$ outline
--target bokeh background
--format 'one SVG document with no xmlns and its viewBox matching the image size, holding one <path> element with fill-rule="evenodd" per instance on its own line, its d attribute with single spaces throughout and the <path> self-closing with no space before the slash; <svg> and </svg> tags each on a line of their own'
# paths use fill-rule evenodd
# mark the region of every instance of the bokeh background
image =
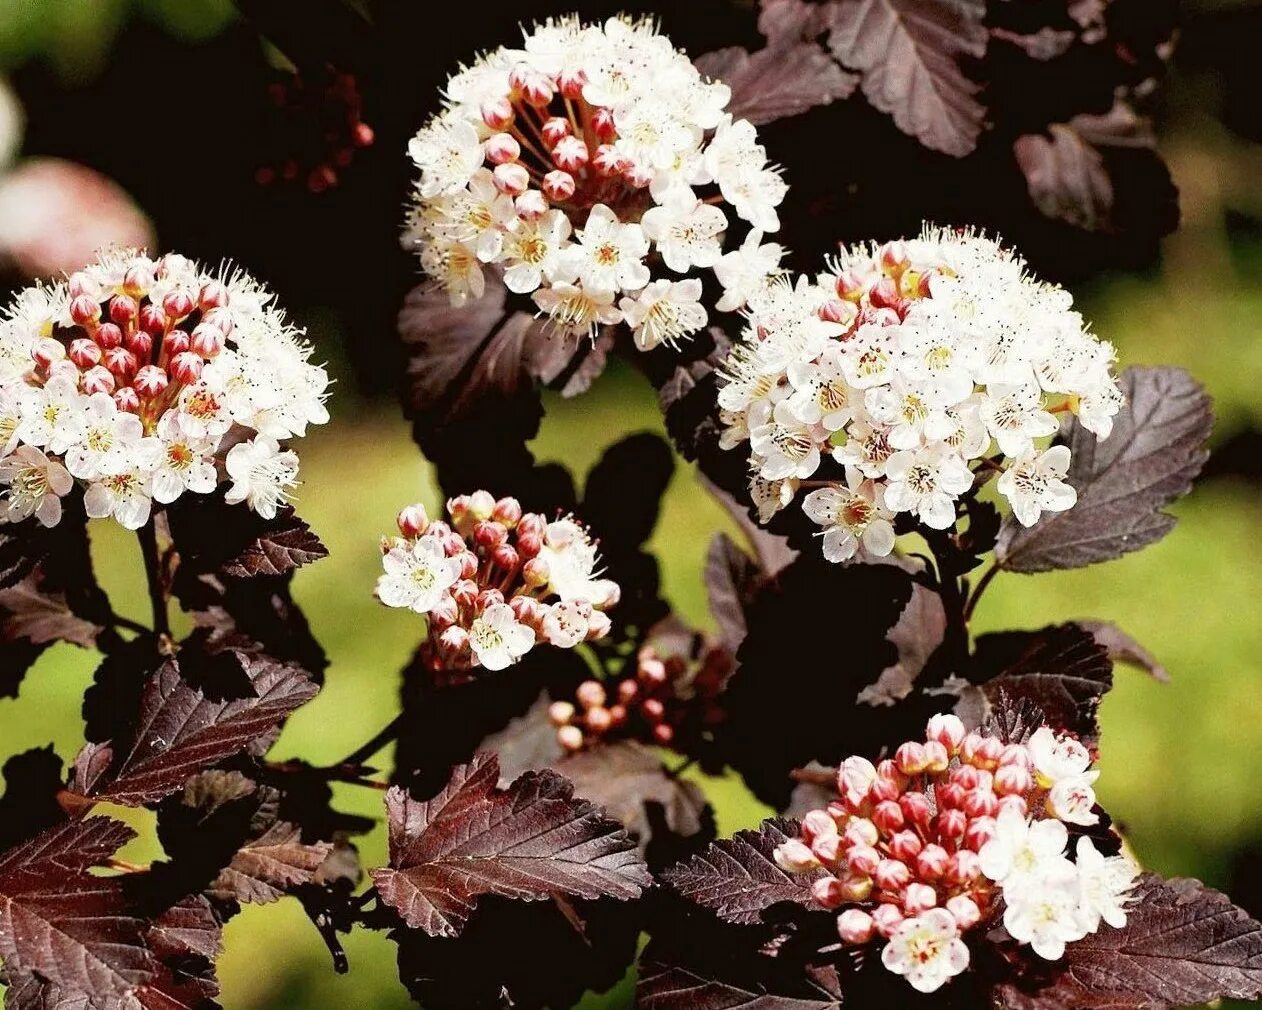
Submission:
<svg viewBox="0 0 1262 1010">
<path fill-rule="evenodd" d="M 310 332 L 339 380 L 332 399 L 333 421 L 300 444 L 305 478 L 298 508 L 329 546 L 331 557 L 298 573 L 294 590 L 333 661 L 324 690 L 286 728 L 277 752 L 323 762 L 338 758 L 380 728 L 395 713 L 400 670 L 418 638 L 415 617 L 376 606 L 370 591 L 379 567 L 376 540 L 401 505 L 417 499 L 437 508 L 438 492 L 391 394 L 401 368 L 391 322 L 413 268 L 397 251 L 394 232 L 408 172 L 400 142 L 433 104 L 433 94 L 364 90 L 365 116 L 378 134 L 329 192 L 255 183 L 261 156 L 246 140 L 276 133 L 264 99 L 278 60 L 227 0 L 0 0 L 0 66 L 26 109 L 21 159 L 57 156 L 99 170 L 130 193 L 164 247 L 212 260 L 229 254 L 276 287 L 282 302 Z M 1161 874 L 1200 876 L 1262 914 L 1262 398 L 1262 60 L 1262 5 L 1235 0 L 1197 0 L 1185 6 L 1179 51 L 1159 109 L 1160 149 L 1181 192 L 1182 225 L 1140 269 L 1064 273 L 1098 332 L 1117 343 L 1124 363 L 1175 363 L 1193 371 L 1215 398 L 1218 420 L 1210 468 L 1191 496 L 1175 507 L 1181 522 L 1164 542 L 1105 566 L 1032 578 L 1006 574 L 993 585 L 977 615 L 977 630 L 1031 626 L 1087 615 L 1116 621 L 1148 647 L 1172 675 L 1167 686 L 1124 668 L 1103 708 L 1101 799 L 1127 829 L 1138 857 Z M 347 942 L 353 972 L 335 977 L 322 944 L 295 901 L 248 909 L 230 924 L 220 971 L 226 1008 L 409 1007 L 384 936 L 358 933 Z M 584 474 L 607 444 L 634 430 L 661 430 L 655 395 L 635 374 L 615 367 L 578 401 L 551 397 L 536 452 Z M 0 757 L 51 742 L 69 760 L 82 742 L 80 702 L 97 657 L 61 644 L 45 653 L 14 700 L 0 700 Z M 711 534 L 731 524 L 680 463 L 654 538 L 667 594 L 690 621 L 706 621 L 700 565 Z M 99 570 L 121 613 L 143 619 L 147 607 L 134 543 L 111 524 L 94 542 Z M 766 813 L 735 780 L 706 781 L 723 835 L 754 824 Z M 403 47 L 435 82 L 449 67 L 451 42 L 416 37 Z M 509 34 L 531 4 L 516 4 L 512 13 L 478 26 L 489 42 Z M 340 786 L 341 807 L 374 816 L 380 795 Z M 360 842 L 367 866 L 384 861 L 384 831 L 375 831 Z M 105 205 L 100 193 L 58 212 L 77 218 Z M 147 860 L 159 854 L 150 829 L 127 856 Z M 626 985 L 583 1006 L 628 1006 Z M 475 26 L 463 25 L 453 32 L 472 40 Z"/>
</svg>

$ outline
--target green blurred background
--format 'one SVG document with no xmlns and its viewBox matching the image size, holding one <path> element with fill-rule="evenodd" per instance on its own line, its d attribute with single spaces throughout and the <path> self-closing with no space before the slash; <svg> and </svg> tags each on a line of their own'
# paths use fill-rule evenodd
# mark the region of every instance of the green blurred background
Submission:
<svg viewBox="0 0 1262 1010">
<path fill-rule="evenodd" d="M 1004 576 L 992 587 L 977 615 L 977 630 L 1033 626 L 1086 615 L 1115 621 L 1145 644 L 1168 669 L 1173 681 L 1165 686 L 1124 668 L 1103 708 L 1101 800 L 1128 830 L 1136 853 L 1151 868 L 1168 875 L 1194 875 L 1225 887 L 1248 849 L 1262 840 L 1262 519 L 1256 474 L 1204 481 L 1176 510 L 1181 522 L 1163 543 L 1102 567 L 1037 577 Z M 1262 425 L 1262 237 L 1238 222 L 1262 218 L 1262 150 L 1226 131 L 1214 114 L 1221 97 L 1214 75 L 1184 71 L 1171 82 L 1161 146 L 1182 192 L 1183 227 L 1165 242 L 1160 265 L 1143 275 L 1102 277 L 1075 291 L 1098 333 L 1118 343 L 1123 363 L 1175 363 L 1191 370 L 1213 394 L 1223 436 Z M 276 750 L 279 757 L 298 755 L 317 763 L 339 758 L 386 723 L 396 710 L 399 671 L 418 639 L 417 618 L 377 606 L 370 592 L 380 564 L 375 541 L 401 505 L 417 499 L 436 509 L 438 492 L 393 403 L 357 395 L 339 334 L 321 313 L 301 318 L 343 378 L 332 399 L 333 421 L 300 443 L 305 483 L 298 508 L 329 546 L 331 557 L 298 573 L 294 590 L 333 661 L 323 693 L 291 720 Z M 352 974 L 335 977 L 323 945 L 295 901 L 249 908 L 229 925 L 220 973 L 227 1010 L 341 1006 L 391 1008 L 411 1005 L 394 972 L 393 948 L 383 936 L 357 932 L 348 942 Z M 228 0 L 0 0 L 0 70 L 40 62 L 69 88 L 89 88 L 109 61 L 113 39 L 134 18 L 187 41 L 211 37 L 233 18 Z M 583 474 L 607 444 L 632 431 L 661 428 L 654 395 L 635 375 L 615 367 L 578 401 L 552 397 L 536 451 Z M 59 645 L 41 658 L 15 700 L 0 700 L 0 757 L 51 742 L 69 760 L 82 742 L 80 702 L 97 657 Z M 680 464 L 652 543 L 662 563 L 666 593 L 688 619 L 706 622 L 700 566 L 711 535 L 731 524 Z M 94 544 L 100 573 L 122 613 L 142 620 L 146 610 L 135 543 L 110 524 Z M 751 826 L 767 813 L 733 780 L 704 783 L 717 808 L 720 833 Z M 379 794 L 342 786 L 341 806 L 375 816 Z M 384 832 L 377 830 L 360 842 L 366 865 L 384 861 Z M 159 854 L 149 829 L 127 857 L 147 860 Z M 629 1006 L 625 986 L 584 1006 Z M 1256 470 L 1256 451 L 1236 443 Z"/>
</svg>

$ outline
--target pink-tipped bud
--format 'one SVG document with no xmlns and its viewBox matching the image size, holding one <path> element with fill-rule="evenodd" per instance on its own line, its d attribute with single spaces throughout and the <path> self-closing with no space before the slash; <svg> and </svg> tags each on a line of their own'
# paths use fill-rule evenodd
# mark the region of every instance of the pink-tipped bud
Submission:
<svg viewBox="0 0 1262 1010">
<path fill-rule="evenodd" d="M 529 221 L 537 220 L 547 213 L 549 206 L 544 195 L 540 190 L 530 189 L 516 198 L 514 206 L 517 213 L 522 219 Z"/>
<path fill-rule="evenodd" d="M 973 851 L 979 852 L 984 845 L 996 836 L 996 823 L 994 817 L 979 817 L 970 821 L 965 833 L 964 842 L 965 846 Z"/>
<path fill-rule="evenodd" d="M 839 299 L 830 299 L 819 308 L 819 317 L 827 322 L 847 324 L 851 323 L 855 317 L 855 310 L 853 304 Z"/>
<path fill-rule="evenodd" d="M 809 811 L 802 819 L 800 829 L 803 840 L 810 844 L 820 837 L 830 837 L 838 835 L 838 829 L 835 821 L 827 812 L 821 809 Z"/>
<path fill-rule="evenodd" d="M 423 534 L 429 526 L 429 522 L 426 510 L 423 504 L 417 503 L 401 509 L 396 518 L 396 523 L 400 533 L 406 538 L 414 538 Z"/>
<path fill-rule="evenodd" d="M 974 765 L 985 770 L 992 771 L 998 767 L 1000 759 L 1006 746 L 996 737 L 985 737 L 977 749 L 973 760 Z"/>
<path fill-rule="evenodd" d="M 138 318 L 138 323 L 140 327 L 156 337 L 161 336 L 166 330 L 168 323 L 166 315 L 161 307 L 153 304 L 146 304 L 141 308 Z"/>
<path fill-rule="evenodd" d="M 152 399 L 160 395 L 167 389 L 169 382 L 168 374 L 163 369 L 153 365 L 146 365 L 138 370 L 132 384 L 142 399 Z"/>
<path fill-rule="evenodd" d="M 635 702 L 640 692 L 640 688 L 637 682 L 631 679 L 624 679 L 618 685 L 617 693 L 619 702 L 625 705 L 630 705 Z"/>
<path fill-rule="evenodd" d="M 953 886 L 967 886 L 981 877 L 980 859 L 977 853 L 966 849 L 961 849 L 951 855 L 943 879 Z"/>
<path fill-rule="evenodd" d="M 854 817 L 846 823 L 843 833 L 844 840 L 848 846 L 876 846 L 880 836 L 877 827 L 870 819 Z"/>
<path fill-rule="evenodd" d="M 81 384 L 83 392 L 89 395 L 99 392 L 112 393 L 117 385 L 113 375 L 103 366 L 98 365 L 89 369 L 82 377 Z"/>
<path fill-rule="evenodd" d="M 948 809 L 959 808 L 963 802 L 966 791 L 960 784 L 953 782 L 935 785 L 935 794 L 939 808 L 944 810 Z"/>
<path fill-rule="evenodd" d="M 1023 795 L 1031 790 L 1034 785 L 1034 778 L 1030 771 L 1021 765 L 1016 764 L 1002 765 L 995 771 L 994 782 L 995 792 L 1002 796 L 1011 795 Z"/>
<path fill-rule="evenodd" d="M 518 596 L 509 601 L 509 605 L 518 621 L 538 630 L 546 615 L 543 605 L 533 598 L 524 596 Z"/>
<path fill-rule="evenodd" d="M 588 619 L 588 628 L 586 636 L 587 641 L 599 640 L 609 634 L 612 626 L 611 619 L 604 613 L 600 611 L 593 611 Z"/>
<path fill-rule="evenodd" d="M 965 726 L 958 716 L 950 713 L 933 715 L 928 722 L 926 733 L 926 739 L 941 744 L 952 757 L 956 754 L 966 734 Z"/>
<path fill-rule="evenodd" d="M 814 869 L 819 866 L 819 862 L 809 847 L 799 839 L 790 839 L 774 849 L 773 858 L 779 867 L 789 873 L 801 873 Z"/>
<path fill-rule="evenodd" d="M 897 785 L 900 792 L 908 786 L 908 777 L 900 771 L 895 761 L 887 758 L 878 763 L 876 767 L 878 779 L 883 779 L 893 782 Z"/>
<path fill-rule="evenodd" d="M 851 945 L 862 945 L 868 943 L 876 932 L 876 924 L 870 914 L 860 909 L 852 908 L 846 910 L 839 915 L 837 921 L 838 933 L 842 942 Z"/>
<path fill-rule="evenodd" d="M 945 746 L 937 741 L 930 741 L 924 744 L 925 760 L 925 773 L 931 775 L 938 775 L 946 771 L 950 763 L 950 756 Z"/>
<path fill-rule="evenodd" d="M 574 717 L 576 712 L 574 705 L 565 701 L 558 701 L 552 703 L 548 708 L 548 718 L 554 727 L 559 727 L 569 724 Z"/>
<path fill-rule="evenodd" d="M 908 742 L 903 744 L 897 749 L 894 760 L 900 772 L 908 776 L 915 776 L 924 771 L 927 765 L 927 759 L 924 746 L 915 742 Z"/>
<path fill-rule="evenodd" d="M 73 321 L 80 326 L 93 326 L 101 319 L 101 305 L 94 297 L 82 295 L 71 300 L 69 312 Z"/>
<path fill-rule="evenodd" d="M 551 117 L 541 125 L 541 136 L 550 149 L 554 147 L 564 138 L 572 135 L 572 127 L 570 121 L 564 117 Z"/>
<path fill-rule="evenodd" d="M 210 281 L 202 286 L 198 298 L 198 306 L 203 312 L 218 307 L 227 306 L 229 298 L 229 294 L 225 285 L 216 281 Z"/>
<path fill-rule="evenodd" d="M 900 908 L 896 904 L 886 903 L 878 906 L 871 914 L 876 932 L 885 939 L 891 937 L 904 920 L 904 916 Z"/>
<path fill-rule="evenodd" d="M 155 282 L 151 271 L 148 267 L 136 265 L 129 268 L 125 273 L 123 283 L 123 291 L 132 298 L 138 299 L 146 295 Z"/>
<path fill-rule="evenodd" d="M 968 818 L 964 811 L 960 809 L 949 809 L 941 812 L 938 817 L 938 832 L 940 837 L 953 840 L 962 839 L 967 826 Z"/>
<path fill-rule="evenodd" d="M 190 314 L 196 306 L 192 297 L 188 292 L 181 290 L 174 290 L 167 293 L 164 297 L 162 303 L 163 312 L 171 321 L 177 321 L 184 318 Z"/>
<path fill-rule="evenodd" d="M 505 542 L 509 533 L 503 524 L 489 520 L 480 520 L 474 524 L 473 533 L 474 542 L 483 548 L 492 548 Z"/>
<path fill-rule="evenodd" d="M 979 787 L 982 781 L 980 770 L 971 766 L 960 766 L 952 770 L 950 778 L 951 783 L 959 786 L 967 792 Z"/>
<path fill-rule="evenodd" d="M 583 731 L 577 726 L 569 725 L 557 729 L 557 739 L 559 743 L 566 751 L 573 752 L 580 750 L 584 742 Z"/>
<path fill-rule="evenodd" d="M 921 879 L 927 881 L 938 880 L 946 870 L 950 856 L 944 848 L 931 842 L 923 848 L 916 858 L 916 875 Z"/>
<path fill-rule="evenodd" d="M 1008 744 L 1000 754 L 999 767 L 1017 766 L 1033 771 L 1033 761 L 1028 748 L 1022 744 Z"/>
<path fill-rule="evenodd" d="M 883 859 L 873 875 L 874 881 L 880 890 L 891 893 L 900 893 L 910 883 L 912 876 L 909 867 L 904 863 L 895 859 Z"/>
<path fill-rule="evenodd" d="M 895 780 L 885 777 L 878 777 L 871 785 L 868 792 L 869 799 L 875 803 L 887 802 L 896 804 L 901 795 L 904 787 Z"/>
<path fill-rule="evenodd" d="M 843 858 L 842 843 L 839 835 L 817 836 L 811 843 L 812 850 L 821 861 L 830 864 L 838 862 Z"/>
<path fill-rule="evenodd" d="M 543 108 L 550 104 L 555 93 L 552 83 L 545 75 L 533 72 L 526 75 L 522 81 L 519 89 L 522 100 L 536 108 Z"/>
<path fill-rule="evenodd" d="M 900 797 L 898 802 L 907 821 L 911 824 L 922 827 L 928 824 L 932 815 L 932 806 L 927 796 L 920 792 L 909 792 Z"/>
<path fill-rule="evenodd" d="M 899 290 L 897 284 L 891 277 L 883 277 L 869 289 L 869 300 L 872 305 L 878 308 L 887 308 L 899 313 L 906 303 Z"/>
<path fill-rule="evenodd" d="M 116 347 L 103 352 L 102 364 L 117 378 L 128 380 L 135 375 L 138 368 L 138 360 L 132 352 L 122 347 Z"/>
<path fill-rule="evenodd" d="M 99 344 L 90 339 L 82 338 L 77 338 L 70 343 L 68 355 L 70 360 L 83 369 L 88 369 L 100 362 L 102 357 L 102 350 Z"/>
<path fill-rule="evenodd" d="M 428 614 L 428 621 L 434 627 L 441 630 L 455 623 L 459 618 L 459 609 L 455 600 L 449 595 L 443 595 Z"/>
<path fill-rule="evenodd" d="M 605 734 L 614 722 L 608 708 L 602 707 L 594 707 L 586 712 L 584 721 L 587 729 L 597 735 Z"/>
<path fill-rule="evenodd" d="M 629 164 L 627 160 L 613 145 L 603 144 L 597 147 L 591 158 L 591 166 L 597 174 L 603 177 L 619 177 Z"/>
<path fill-rule="evenodd" d="M 875 848 L 869 845 L 853 845 L 847 849 L 845 858 L 847 867 L 851 873 L 857 876 L 870 877 L 875 874 L 882 861 L 881 853 Z"/>
<path fill-rule="evenodd" d="M 488 608 L 505 603 L 502 591 L 492 588 L 481 590 L 478 594 L 475 603 L 475 611 L 479 614 L 484 613 Z"/>
<path fill-rule="evenodd" d="M 190 347 L 192 351 L 207 359 L 211 359 L 219 355 L 224 348 L 225 340 L 223 332 L 216 326 L 210 324 L 201 323 L 193 331 L 190 338 Z"/>
<path fill-rule="evenodd" d="M 969 818 L 993 817 L 997 812 L 998 806 L 998 799 L 992 790 L 986 789 L 971 790 L 966 795 L 962 809 Z"/>
<path fill-rule="evenodd" d="M 521 506 L 517 499 L 510 497 L 498 499 L 491 514 L 492 519 L 510 528 L 515 527 L 522 515 Z"/>
<path fill-rule="evenodd" d="M 144 330 L 136 330 L 127 334 L 124 340 L 124 345 L 140 360 L 148 360 L 151 354 L 154 337 Z"/>
<path fill-rule="evenodd" d="M 872 820 L 881 832 L 888 835 L 898 831 L 904 827 L 905 819 L 901 807 L 897 801 L 888 800 L 877 803 L 873 811 Z"/>
<path fill-rule="evenodd" d="M 457 625 L 452 625 L 443 630 L 438 637 L 439 648 L 447 657 L 454 657 L 464 652 L 469 646 L 469 639 L 468 632 L 463 628 Z"/>
<path fill-rule="evenodd" d="M 138 302 L 127 295 L 122 294 L 113 296 L 109 304 L 109 317 L 115 323 L 121 326 L 126 326 L 136 320 L 140 310 Z"/>
<path fill-rule="evenodd" d="M 845 887 L 842 881 L 832 875 L 816 880 L 811 886 L 812 896 L 817 903 L 824 908 L 830 910 L 838 908 L 847 900 Z"/>
<path fill-rule="evenodd" d="M 594 680 L 588 680 L 581 683 L 576 691 L 576 698 L 582 707 L 587 708 L 602 706 L 606 703 L 607 695 L 603 685 Z"/>
<path fill-rule="evenodd" d="M 546 585 L 550 577 L 550 568 L 546 561 L 538 557 L 532 557 L 523 564 L 522 569 L 523 582 L 529 587 L 534 588 Z"/>
<path fill-rule="evenodd" d="M 616 704 L 609 707 L 609 711 L 612 727 L 619 727 L 624 725 L 628 717 L 626 706 Z"/>
<path fill-rule="evenodd" d="M 958 927 L 961 932 L 968 930 L 978 923 L 981 918 L 981 913 L 976 903 L 966 895 L 957 895 L 947 900 L 945 907 L 956 921 Z"/>
<path fill-rule="evenodd" d="M 200 377 L 203 366 L 203 358 L 190 351 L 186 351 L 175 355 L 171 362 L 170 369 L 171 376 L 184 385 L 196 383 Z"/>
<path fill-rule="evenodd" d="M 494 165 L 518 162 L 521 154 L 521 148 L 519 143 L 512 135 L 505 133 L 498 133 L 488 139 L 485 145 L 486 158 Z"/>
<path fill-rule="evenodd" d="M 659 723 L 652 728 L 652 735 L 655 742 L 662 746 L 666 746 L 670 745 L 674 738 L 674 729 L 669 724 L 663 723 Z"/>
<path fill-rule="evenodd" d="M 460 567 L 459 576 L 461 579 L 468 580 L 474 579 L 479 569 L 479 559 L 472 551 L 462 551 L 454 556 L 459 563 Z"/>
<path fill-rule="evenodd" d="M 562 95 L 572 100 L 577 100 L 582 98 L 583 89 L 588 79 L 586 72 L 581 69 L 566 69 L 560 74 L 558 80 L 558 86 Z"/>
<path fill-rule="evenodd" d="M 880 254 L 880 261 L 883 268 L 888 272 L 899 275 L 906 269 L 910 262 L 907 248 L 904 242 L 896 240 L 885 244 L 882 248 Z"/>
<path fill-rule="evenodd" d="M 491 559 L 494 565 L 504 571 L 515 571 L 520 563 L 519 557 L 515 549 L 507 543 L 502 543 L 493 548 L 491 552 Z"/>
<path fill-rule="evenodd" d="M 589 152 L 586 144 L 582 139 L 572 136 L 562 138 L 552 150 L 553 163 L 562 170 L 573 174 L 578 172 L 589 162 Z"/>
<path fill-rule="evenodd" d="M 206 311 L 202 317 L 201 323 L 217 326 L 223 333 L 225 338 L 231 336 L 234 326 L 231 313 L 227 308 L 221 306 Z"/>
<path fill-rule="evenodd" d="M 653 180 L 653 172 L 646 166 L 632 163 L 623 168 L 622 175 L 623 181 L 629 186 L 636 189 L 643 189 L 648 187 Z"/>
<path fill-rule="evenodd" d="M 115 391 L 112 397 L 118 410 L 127 413 L 138 413 L 140 409 L 140 399 L 135 390 L 128 385 Z"/>
<path fill-rule="evenodd" d="M 908 916 L 914 916 L 937 906 L 937 893 L 933 887 L 923 883 L 913 882 L 908 885 L 904 894 L 904 910 Z"/>
<path fill-rule="evenodd" d="M 853 270 L 846 269 L 841 271 L 835 278 L 835 289 L 838 297 L 851 302 L 859 302 L 862 298 L 865 291 L 865 285 L 862 278 Z"/>
<path fill-rule="evenodd" d="M 529 186 L 530 179 L 527 169 L 519 163 L 505 163 L 497 166 L 493 173 L 495 185 L 499 191 L 510 196 L 517 196 L 525 192 Z"/>
<path fill-rule="evenodd" d="M 960 760 L 967 765 L 973 765 L 985 739 L 980 733 L 972 732 L 967 734 L 961 743 L 959 750 Z"/>
<path fill-rule="evenodd" d="M 574 177 L 567 172 L 559 170 L 547 172 L 542 182 L 543 193 L 551 200 L 555 202 L 563 202 L 573 197 L 576 187 Z"/>
<path fill-rule="evenodd" d="M 463 537 L 454 531 L 449 530 L 444 534 L 433 533 L 442 545 L 445 553 L 448 557 L 455 557 L 466 552 L 467 546 Z"/>
<path fill-rule="evenodd" d="M 491 129 L 498 131 L 507 130 L 515 120 L 515 112 L 511 102 L 507 96 L 502 96 L 485 100 L 480 107 L 480 112 L 484 123 Z"/>
<path fill-rule="evenodd" d="M 67 357 L 66 347 L 53 337 L 43 337 L 36 341 L 31 353 L 32 358 L 41 369 L 48 369 L 56 362 L 63 360 Z M 81 339 L 74 342 L 91 344 L 91 340 Z"/>
<path fill-rule="evenodd" d="M 641 704 L 641 712 L 645 718 L 651 721 L 659 721 L 665 717 L 665 704 L 661 699 L 653 698 L 647 698 Z"/>
<path fill-rule="evenodd" d="M 478 585 L 469 578 L 463 578 L 452 586 L 450 592 L 457 605 L 463 610 L 472 610 L 478 597 Z"/>
<path fill-rule="evenodd" d="M 592 126 L 598 138 L 604 143 L 609 143 L 615 140 L 617 136 L 617 131 L 614 114 L 610 109 L 602 107 L 595 110 L 592 117 Z"/>
<path fill-rule="evenodd" d="M 1028 816 L 1028 803 L 1024 796 L 1018 795 L 1008 795 L 1002 797 L 999 801 L 999 814 L 1010 808 L 1022 817 Z"/>
<path fill-rule="evenodd" d="M 873 880 L 866 876 L 847 874 L 843 879 L 843 884 L 847 900 L 853 902 L 862 902 L 869 899 L 874 888 Z"/>
<path fill-rule="evenodd" d="M 890 853 L 893 857 L 914 866 L 915 859 L 922 849 L 923 844 L 918 834 L 911 830 L 905 830 L 895 833 L 891 838 L 889 844 Z"/>
<path fill-rule="evenodd" d="M 71 298 L 86 296 L 94 298 L 99 301 L 100 289 L 96 281 L 88 274 L 80 271 L 73 274 L 68 278 L 68 290 Z"/>
<path fill-rule="evenodd" d="M 169 360 L 190 350 L 191 342 L 189 335 L 184 331 L 177 329 L 173 329 L 164 336 L 162 341 L 163 353 Z"/>
</svg>

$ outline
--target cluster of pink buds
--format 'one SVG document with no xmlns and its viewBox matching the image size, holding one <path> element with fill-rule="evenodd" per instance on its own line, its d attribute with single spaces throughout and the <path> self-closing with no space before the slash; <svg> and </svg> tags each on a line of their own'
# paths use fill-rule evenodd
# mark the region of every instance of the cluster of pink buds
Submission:
<svg viewBox="0 0 1262 1010">
<path fill-rule="evenodd" d="M 968 731 L 955 715 L 937 715 L 929 721 L 925 742 L 908 742 L 876 766 L 862 757 L 847 758 L 837 774 L 838 800 L 803 817 L 799 836 L 776 848 L 775 861 L 788 872 L 827 871 L 811 885 L 816 901 L 825 908 L 841 910 L 836 923 L 843 943 L 863 946 L 879 936 L 888 942 L 881 955 L 885 965 L 921 991 L 932 992 L 968 966 L 969 952 L 961 937 L 1004 909 L 1004 924 L 1013 938 L 1030 944 L 1042 957 L 1059 958 L 1066 944 L 1096 930 L 1102 918 L 1115 923 L 1135 872 L 1118 857 L 1103 858 L 1085 836 L 1079 840 L 1076 864 L 1065 857 L 1069 834 L 1064 823 L 1094 824 L 1091 757 L 1077 740 L 1040 728 L 1027 743 L 1003 744 L 998 738 Z"/>
<path fill-rule="evenodd" d="M 718 699 L 734 664 L 731 654 L 721 646 L 707 642 L 700 636 L 677 632 L 673 629 L 660 636 L 654 636 L 637 652 L 635 673 L 618 680 L 611 694 L 596 680 L 584 681 L 576 691 L 575 702 L 557 701 L 549 707 L 549 718 L 557 728 L 558 741 L 569 752 L 618 735 L 642 738 L 662 746 L 674 746 L 693 729 L 703 732 L 722 721 L 725 713 Z"/>
<path fill-rule="evenodd" d="M 550 522 L 538 513 L 524 513 L 515 498 L 499 498 L 481 491 L 451 499 L 447 504 L 448 521 L 430 519 L 420 503 L 403 509 L 396 520 L 400 536 L 382 539 L 384 573 L 377 582 L 377 596 L 384 604 L 427 615 L 429 632 L 424 654 L 434 672 L 460 677 L 477 666 L 495 672 L 516 662 L 540 641 L 565 649 L 606 636 L 611 624 L 604 610 L 616 604 L 620 593 L 615 582 L 598 577 L 596 548 L 583 526 L 570 516 Z"/>
<path fill-rule="evenodd" d="M 296 74 L 269 86 L 268 95 L 279 119 L 272 134 L 280 150 L 274 163 L 261 166 L 254 174 L 259 185 L 302 180 L 311 193 L 321 193 L 338 185 L 339 172 L 351 166 L 357 150 L 372 146 L 375 136 L 372 127 L 362 119 L 362 98 L 354 75 L 327 66 L 313 83 Z"/>
</svg>

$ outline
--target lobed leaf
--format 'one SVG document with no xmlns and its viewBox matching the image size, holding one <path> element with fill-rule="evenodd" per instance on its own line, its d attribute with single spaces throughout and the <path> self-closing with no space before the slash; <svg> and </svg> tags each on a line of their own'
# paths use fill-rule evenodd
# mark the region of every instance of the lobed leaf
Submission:
<svg viewBox="0 0 1262 1010">
<path fill-rule="evenodd" d="M 636 1010 L 838 1010 L 842 1004 L 840 1000 L 791 997 L 749 989 L 721 979 L 709 977 L 683 967 L 664 964 L 656 961 L 646 961 L 641 963 L 636 990 Z"/>
<path fill-rule="evenodd" d="M 745 119 L 756 125 L 762 125 L 799 114 L 850 96 L 859 82 L 859 77 L 844 70 L 815 43 L 808 41 L 794 41 L 787 44 L 771 45 L 751 53 L 742 47 L 728 47 L 704 54 L 696 59 L 696 66 L 703 75 L 722 81 L 731 88 L 732 96 L 726 111 L 735 119 Z"/>
</svg>

